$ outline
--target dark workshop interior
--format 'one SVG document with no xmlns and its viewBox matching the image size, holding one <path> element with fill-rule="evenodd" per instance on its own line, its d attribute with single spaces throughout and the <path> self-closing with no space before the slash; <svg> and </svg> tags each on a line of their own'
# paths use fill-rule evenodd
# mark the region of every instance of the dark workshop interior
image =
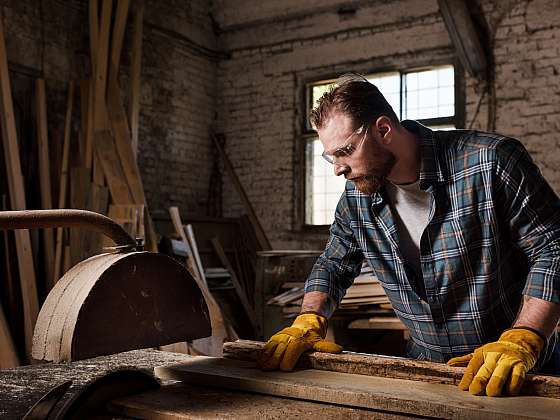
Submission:
<svg viewBox="0 0 560 420">
<path fill-rule="evenodd" d="M 0 10 L 0 419 L 288 419 L 314 416 L 322 419 L 487 418 L 560 418 L 560 400 L 560 204 L 560 1 L 550 0 L 2 0 Z"/>
</svg>

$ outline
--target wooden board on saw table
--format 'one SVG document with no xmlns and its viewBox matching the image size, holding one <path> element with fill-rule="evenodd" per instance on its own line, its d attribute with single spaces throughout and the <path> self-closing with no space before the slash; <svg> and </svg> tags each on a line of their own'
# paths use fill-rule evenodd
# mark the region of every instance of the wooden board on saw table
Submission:
<svg viewBox="0 0 560 420">
<path fill-rule="evenodd" d="M 460 390 L 455 386 L 326 371 L 310 369 L 287 373 L 275 371 L 264 372 L 256 368 L 254 363 L 241 361 L 199 356 L 179 365 L 155 368 L 155 374 L 162 379 L 178 380 L 186 383 L 218 387 L 341 405 L 360 408 L 366 408 L 396 413 L 443 418 L 466 419 L 502 419 L 507 416 L 511 419 L 554 418 L 560 411 L 560 400 L 529 396 L 500 398 L 477 397 Z"/>
<path fill-rule="evenodd" d="M 113 400 L 108 403 L 108 409 L 111 413 L 128 418 L 169 420 L 190 419 L 251 419 L 255 420 L 270 419 L 301 419 L 313 417 L 323 420 L 338 420 L 342 419 L 363 420 L 410 420 L 409 416 L 390 413 L 381 413 L 367 409 L 347 407 L 333 404 L 329 404 L 235 391 L 216 388 L 178 383 L 163 386 L 157 390 L 140 393 Z"/>
</svg>

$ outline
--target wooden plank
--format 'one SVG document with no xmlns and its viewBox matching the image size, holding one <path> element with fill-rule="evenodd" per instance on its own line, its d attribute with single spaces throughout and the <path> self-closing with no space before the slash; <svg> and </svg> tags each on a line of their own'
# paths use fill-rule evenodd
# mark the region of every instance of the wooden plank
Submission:
<svg viewBox="0 0 560 420">
<path fill-rule="evenodd" d="M 80 80 L 81 117 L 81 130 L 84 141 L 83 164 L 86 168 L 91 169 L 93 164 L 93 141 L 94 135 L 93 128 L 93 88 L 91 80 Z"/>
<path fill-rule="evenodd" d="M 394 317 L 372 317 L 365 319 L 358 319 L 351 322 L 350 323 L 347 328 L 350 329 L 373 329 L 377 330 L 381 329 L 388 330 L 409 330 L 398 318 Z"/>
<path fill-rule="evenodd" d="M 155 368 L 155 374 L 161 379 L 179 380 L 184 383 L 225 388 L 278 396 L 365 408 L 415 416 L 425 416 L 433 418 L 474 419 L 547 419 L 556 417 L 560 411 L 560 400 L 533 396 L 526 396 L 502 398 L 488 398 L 473 396 L 455 386 L 398 379 L 307 369 L 288 373 L 276 371 L 263 372 L 255 367 L 254 363 L 235 360 L 198 356 L 179 365 Z"/>
<path fill-rule="evenodd" d="M 191 224 L 183 225 L 188 242 L 189 247 L 192 252 L 197 268 L 203 282 L 207 285 L 207 282 L 199 252 L 197 242 L 195 237 L 193 228 Z"/>
<path fill-rule="evenodd" d="M 17 135 L 10 83 L 8 64 L 5 44 L 3 22 L 0 18 L 0 108 L 1 112 L 4 156 L 7 172 L 8 185 L 10 197 L 10 205 L 12 210 L 26 210 L 25 192 L 20 160 Z M 30 356 L 31 352 L 33 331 L 39 309 L 35 272 L 29 230 L 16 230 L 15 233 L 18 264 L 23 304 L 25 339 L 26 354 Z"/>
<path fill-rule="evenodd" d="M 84 167 L 73 167 L 71 170 L 71 174 L 70 178 L 71 182 L 70 189 L 70 207 L 76 209 L 83 209 L 87 208 L 87 202 L 89 194 L 91 174 L 89 169 Z M 71 265 L 74 265 L 81 261 L 85 258 L 84 238 L 91 233 L 78 228 L 74 228 L 69 230 L 70 246 L 71 253 L 70 256 Z"/>
<path fill-rule="evenodd" d="M 88 210 L 103 214 L 107 214 L 107 211 L 109 199 L 109 192 L 107 187 L 91 183 L 86 206 Z M 85 239 L 84 246 L 84 253 L 87 257 L 100 253 L 105 236 L 95 232 L 89 232 Z"/>
<path fill-rule="evenodd" d="M 113 400 L 108 403 L 108 410 L 118 418 L 150 419 L 165 420 L 226 419 L 252 420 L 263 419 L 304 419 L 312 417 L 323 420 L 338 420 L 342 419 L 363 420 L 411 420 L 409 416 L 377 412 L 365 409 L 360 409 L 307 401 L 281 398 L 267 395 L 261 395 L 179 383 L 171 385 L 165 385 L 158 389 Z"/>
<path fill-rule="evenodd" d="M 44 209 L 53 209 L 50 170 L 49 147 L 47 121 L 47 109 L 45 85 L 44 79 L 36 79 L 36 106 L 37 132 L 39 156 L 39 179 L 41 195 L 41 207 Z M 54 240 L 53 229 L 42 229 L 45 272 L 45 286 L 48 292 L 54 286 L 54 276 L 55 244 Z"/>
<path fill-rule="evenodd" d="M 70 152 L 70 141 L 74 91 L 74 84 L 71 80 L 69 83 L 65 120 L 62 165 L 59 186 L 59 195 L 58 208 L 65 208 L 67 201 L 68 179 Z M 56 235 L 55 261 L 53 279 L 53 284 L 56 283 L 61 276 L 63 264 L 63 244 L 64 240 L 63 236 L 64 232 L 64 228 L 57 228 Z"/>
<path fill-rule="evenodd" d="M 93 179 L 93 183 L 99 186 L 104 186 L 105 184 L 105 179 L 101 162 L 100 162 L 98 157 L 97 157 L 94 152 L 93 159 L 93 173 L 92 177 Z"/>
<path fill-rule="evenodd" d="M 0 369 L 4 369 L 11 368 L 19 366 L 19 359 L 17 353 L 10 331 L 9 326 L 5 317 L 3 309 L 0 303 Z"/>
<path fill-rule="evenodd" d="M 102 13 L 96 55 L 96 65 L 94 74 L 95 78 L 94 89 L 94 131 L 108 129 L 108 122 L 106 119 L 106 92 L 108 64 L 108 55 L 110 28 L 112 7 L 112 0 L 104 0 L 102 3 Z M 97 140 L 94 137 L 94 142 Z"/>
<path fill-rule="evenodd" d="M 132 146 L 131 140 L 131 136 L 126 114 L 120 95 L 120 90 L 115 75 L 112 75 L 109 80 L 108 103 L 109 116 L 112 129 L 115 136 L 115 144 L 123 169 L 123 173 L 130 190 L 132 197 L 132 203 L 145 205 L 146 237 L 146 248 L 153 252 L 157 252 L 157 239 L 149 211 L 143 187 L 140 173 Z"/>
<path fill-rule="evenodd" d="M 227 155 L 221 145 L 216 135 L 213 135 L 212 138 L 224 164 L 225 169 L 232 181 L 240 197 L 247 214 L 256 234 L 257 240 L 262 250 L 266 251 L 273 249 L 261 225 L 249 199 Z"/>
<path fill-rule="evenodd" d="M 256 316 L 255 312 L 253 308 L 250 304 L 247 297 L 245 291 L 241 285 L 233 268 L 218 238 L 214 236 L 211 240 L 212 245 L 216 254 L 219 258 L 222 264 L 226 269 L 229 273 L 236 292 L 239 298 L 246 313 L 248 318 L 255 329 L 257 328 L 256 321 Z"/>
<path fill-rule="evenodd" d="M 104 175 L 114 203 L 117 204 L 133 204 L 133 199 L 128 185 L 126 182 L 123 168 L 116 149 L 115 143 L 111 135 L 110 131 L 106 130 L 95 131 L 95 152 L 103 170 Z"/>
<path fill-rule="evenodd" d="M 109 78 L 113 77 L 117 80 L 118 71 L 120 62 L 121 54 L 129 8 L 130 0 L 117 0 L 117 7 L 111 39 L 111 53 L 109 65 Z"/>
<path fill-rule="evenodd" d="M 92 69 L 92 73 L 94 73 L 96 68 L 97 62 L 97 58 L 96 60 L 99 38 L 99 18 L 98 13 L 99 9 L 97 0 L 89 0 L 89 11 L 88 18 L 89 16 L 90 49 L 90 53 Z"/>
<path fill-rule="evenodd" d="M 394 378 L 452 385 L 457 385 L 460 381 L 464 372 L 464 368 L 458 367 L 452 367 L 445 364 L 397 357 L 347 352 L 340 354 L 332 354 L 317 352 L 306 352 L 300 358 L 296 367 L 301 368 L 309 368 L 347 373 Z M 560 377 L 541 375 L 534 375 L 528 374 L 522 392 L 522 394 L 552 398 L 560 398 Z M 233 342 L 224 343 L 224 357 L 247 361 L 256 361 L 259 353 L 266 343 L 256 341 L 244 340 Z"/>
<path fill-rule="evenodd" d="M 138 205 L 134 204 L 130 205 L 116 205 L 112 204 L 109 207 L 108 217 L 123 227 L 131 237 L 144 239 L 144 205 Z M 105 246 L 109 247 L 114 245 L 112 241 L 108 238 L 106 238 Z"/>
<path fill-rule="evenodd" d="M 12 270 L 14 265 L 11 248 L 12 244 L 10 240 L 10 231 L 3 231 L 4 259 L 5 276 L 3 280 L 2 286 L 6 292 L 7 304 L 7 313 L 12 315 L 13 329 L 23 329 L 23 325 L 19 319 L 19 311 L 21 310 L 21 306 L 19 302 L 19 291 Z M 2 194 L 1 210 L 3 211 L 8 210 L 6 195 Z M 14 318 L 18 320 L 14 323 Z"/>
<path fill-rule="evenodd" d="M 136 155 L 138 148 L 139 118 L 140 104 L 141 72 L 142 43 L 143 33 L 144 5 L 144 0 L 140 0 L 136 2 L 136 9 L 134 18 L 133 29 L 132 52 L 130 71 L 130 90 L 129 119 L 132 139 L 132 147 Z"/>
</svg>

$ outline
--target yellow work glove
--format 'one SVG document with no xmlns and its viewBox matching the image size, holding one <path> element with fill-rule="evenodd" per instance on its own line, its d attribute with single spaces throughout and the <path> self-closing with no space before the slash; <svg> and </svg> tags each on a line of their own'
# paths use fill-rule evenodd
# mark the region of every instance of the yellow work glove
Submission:
<svg viewBox="0 0 560 420">
<path fill-rule="evenodd" d="M 467 390 L 474 395 L 501 396 L 503 391 L 509 395 L 518 395 L 523 384 L 527 372 L 533 368 L 544 345 L 544 340 L 535 332 L 522 328 L 517 328 L 504 331 L 496 342 L 489 343 L 480 347 L 470 354 L 450 359 L 447 363 L 451 366 L 467 366 L 458 387 L 462 390 Z"/>
<path fill-rule="evenodd" d="M 294 321 L 292 326 L 285 328 L 271 337 L 261 352 L 257 361 L 258 366 L 263 370 L 272 370 L 279 369 L 283 371 L 292 371 L 297 361 L 302 353 L 309 350 L 331 353 L 341 353 L 342 347 L 332 342 L 324 340 L 327 330 L 327 320 L 325 317 L 311 313 L 299 315 Z"/>
</svg>

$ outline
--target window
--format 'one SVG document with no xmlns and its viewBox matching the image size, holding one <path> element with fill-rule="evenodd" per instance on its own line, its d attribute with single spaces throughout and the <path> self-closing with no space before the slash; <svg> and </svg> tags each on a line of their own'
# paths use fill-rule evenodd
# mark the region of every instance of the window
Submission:
<svg viewBox="0 0 560 420">
<path fill-rule="evenodd" d="M 403 72 L 398 71 L 368 74 L 366 78 L 378 87 L 400 119 L 414 119 L 434 129 L 453 129 L 459 126 L 456 96 L 455 70 L 453 65 L 447 65 Z M 323 147 L 309 123 L 309 112 L 316 104 L 319 98 L 336 82 L 332 79 L 306 84 L 307 108 L 305 126 L 306 135 L 305 142 L 305 225 L 328 225 L 332 223 L 335 209 L 345 184 L 345 179 L 334 175 L 332 166 L 321 157 Z"/>
</svg>

